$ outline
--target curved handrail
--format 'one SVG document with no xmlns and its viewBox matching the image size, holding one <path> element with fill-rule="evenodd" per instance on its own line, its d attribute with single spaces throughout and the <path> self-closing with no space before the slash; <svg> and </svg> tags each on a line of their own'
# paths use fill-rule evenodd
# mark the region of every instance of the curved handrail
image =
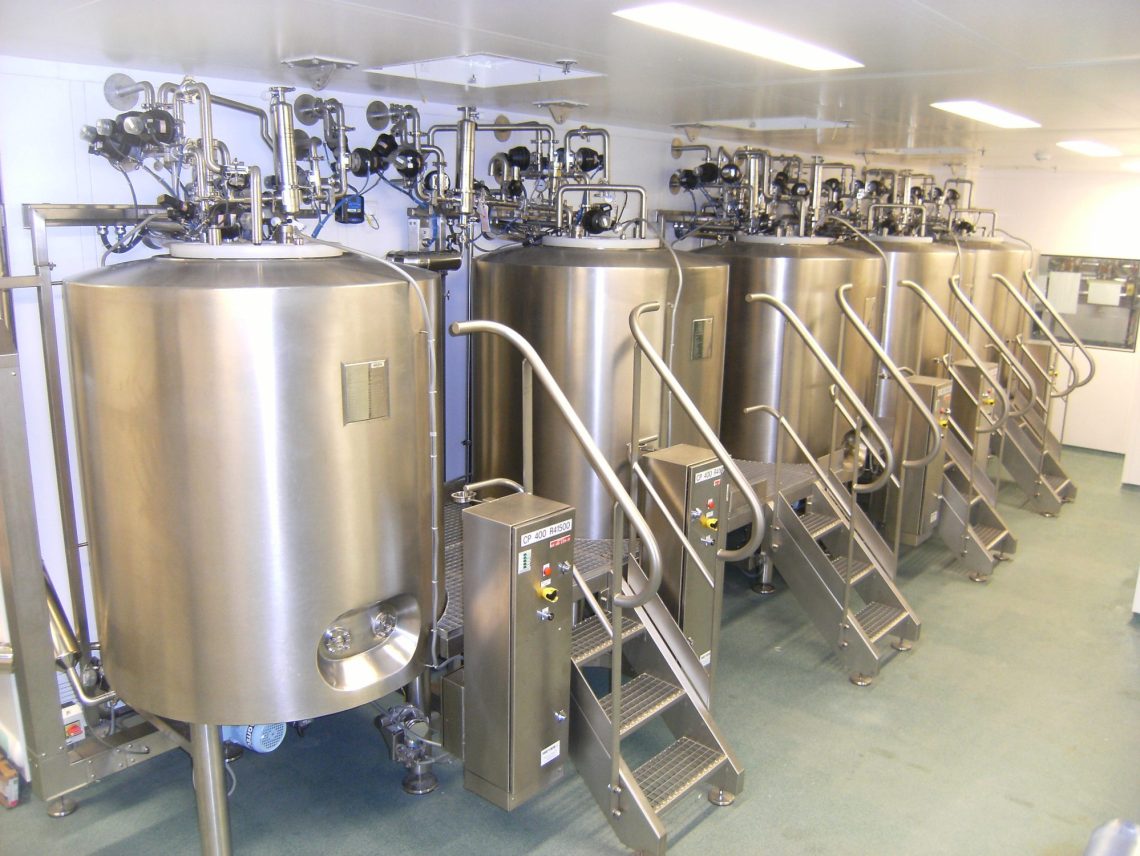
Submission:
<svg viewBox="0 0 1140 856">
<path fill-rule="evenodd" d="M 594 442 L 540 356 L 520 333 L 500 323 L 481 319 L 451 323 L 449 330 L 453 336 L 487 333 L 499 336 L 515 347 L 531 365 L 535 375 L 551 397 L 557 409 L 577 440 L 591 467 L 598 476 L 606 490 L 622 510 L 640 537 L 647 557 L 648 586 L 631 597 L 614 593 L 611 599 L 614 605 L 621 608 L 636 608 L 648 602 L 658 591 L 662 576 L 662 560 L 659 546 L 651 530 L 603 454 Z M 614 555 L 615 570 L 620 557 Z"/>
<path fill-rule="evenodd" d="M 922 301 L 961 349 L 968 359 L 979 371 L 983 376 L 987 374 L 981 359 L 937 304 L 921 286 L 911 280 L 899 280 L 899 286 L 909 289 Z M 994 383 L 994 389 L 1002 404 L 1001 417 L 992 421 L 987 427 L 976 427 L 976 433 L 990 433 L 997 430 L 1005 424 L 1009 417 L 1011 407 L 1008 395 L 1000 383 Z"/>
<path fill-rule="evenodd" d="M 1024 296 L 1001 274 L 995 273 L 991 276 L 1005 287 L 1026 314 L 1037 323 L 1038 328 L 1060 357 L 1068 366 L 1073 382 L 1062 391 L 1058 391 L 1051 381 L 1049 385 L 1052 390 L 1052 397 L 1064 398 L 1080 385 L 1079 381 L 1079 374 L 1072 360 L 1064 351 L 1062 345 L 1046 325 L 1039 323 L 1041 320 Z"/>
<path fill-rule="evenodd" d="M 747 303 L 758 302 L 768 304 L 781 313 L 831 379 L 833 383 L 854 408 L 865 425 L 875 436 L 883 453 L 884 463 L 883 472 L 871 482 L 860 486 L 864 492 L 871 492 L 882 487 L 890 477 L 894 467 L 894 455 L 892 445 L 876 421 L 866 409 L 862 401 L 838 371 L 834 364 L 792 310 L 784 303 L 771 295 L 760 293 L 749 293 L 744 297 Z"/>
<path fill-rule="evenodd" d="M 1021 409 L 1011 410 L 1010 417 L 1015 418 L 1023 416 L 1032 408 L 1037 396 L 1036 384 L 1016 358 L 1002 339 L 983 316 L 961 288 L 959 275 L 949 277 L 948 281 L 951 291 L 967 312 L 978 325 L 1005 361 L 1029 395 L 1025 404 Z"/>
<path fill-rule="evenodd" d="M 749 541 L 737 550 L 718 549 L 717 558 L 727 562 L 734 562 L 748 558 L 758 549 L 765 533 L 765 521 L 758 498 L 750 484 L 684 389 L 669 370 L 650 342 L 641 328 L 639 320 L 642 315 L 661 310 L 661 303 L 654 301 L 641 304 L 630 312 L 629 325 L 635 341 L 652 366 L 714 454 L 724 466 L 729 477 L 743 495 L 753 515 L 754 523 Z"/>
<path fill-rule="evenodd" d="M 933 414 L 903 375 L 896 363 L 892 360 L 848 302 L 846 295 L 853 287 L 852 282 L 841 286 L 836 292 L 836 299 L 843 313 L 859 335 L 863 339 L 915 408 L 925 419 L 932 435 L 929 452 L 920 459 L 900 461 L 900 466 L 915 469 L 922 468 L 931 463 L 942 450 L 943 436 L 941 428 Z"/>
<path fill-rule="evenodd" d="M 1085 385 L 1091 381 L 1096 371 L 1096 364 L 1091 354 L 1082 341 L 1060 314 L 1033 280 L 1028 269 L 1023 274 L 1023 280 L 1050 315 L 1054 320 L 1070 338 L 1089 365 L 1089 372 L 1086 378 L 1076 383 L 1071 389 L 1075 389 Z"/>
</svg>

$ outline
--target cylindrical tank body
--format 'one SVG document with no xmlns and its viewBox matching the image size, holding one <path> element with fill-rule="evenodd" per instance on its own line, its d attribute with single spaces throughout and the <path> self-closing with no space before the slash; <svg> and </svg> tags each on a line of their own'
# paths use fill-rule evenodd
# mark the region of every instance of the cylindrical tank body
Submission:
<svg viewBox="0 0 1140 856">
<path fill-rule="evenodd" d="M 839 340 L 844 321 L 836 300 L 836 290 L 848 282 L 855 286 L 848 300 L 859 313 L 879 291 L 882 267 L 880 259 L 822 238 L 743 238 L 737 241 L 699 249 L 698 254 L 726 260 L 730 266 L 729 308 L 726 341 L 726 364 L 720 434 L 727 449 L 738 458 L 761 461 L 775 461 L 778 441 L 783 461 L 799 458 L 798 449 L 769 416 L 742 413 L 750 405 L 766 404 L 781 410 L 816 458 L 827 453 L 831 448 L 833 410 L 829 376 L 775 309 L 758 303 L 747 304 L 744 297 L 753 291 L 772 295 L 789 305 L 832 359 L 839 364 Z M 868 375 L 870 352 L 850 327 L 846 332 L 842 369 L 846 375 Z M 838 443 L 847 429 L 841 420 Z"/>
<path fill-rule="evenodd" d="M 1024 292 L 1022 276 L 1031 265 L 1031 253 L 1024 246 L 995 239 L 969 239 L 961 242 L 963 257 L 962 285 L 967 295 L 999 335 L 1008 340 L 1028 331 L 1029 321 L 1024 312 L 1001 284 L 993 279 L 993 273 L 1002 274 L 1015 288 Z M 989 341 L 973 324 L 969 340 L 976 349 L 987 348 Z M 958 316 L 964 320 L 965 313 Z"/>
<path fill-rule="evenodd" d="M 634 345 L 627 318 L 637 305 L 656 300 L 663 308 L 641 318 L 646 334 L 664 357 L 664 303 L 674 299 L 678 280 L 672 255 L 654 240 L 568 239 L 489 253 L 474 262 L 471 318 L 502 322 L 521 333 L 538 351 L 602 452 L 628 486 L 628 446 L 631 441 Z M 720 415 L 728 267 L 718 260 L 677 253 L 685 275 L 676 317 L 673 371 L 715 432 Z M 474 478 L 522 477 L 522 434 L 521 359 L 517 351 L 502 339 L 483 334 L 473 340 L 472 440 Z M 578 538 L 610 538 L 613 502 L 596 477 L 549 398 L 536 384 L 534 399 L 534 492 L 575 506 Z M 639 439 L 661 434 L 661 386 L 648 361 L 644 361 Z M 674 404 L 671 441 L 704 445 L 688 420 Z"/>
<path fill-rule="evenodd" d="M 189 722 L 231 724 L 288 721 L 332 713 L 368 702 L 408 682 L 424 665 L 432 602 L 431 469 L 429 459 L 428 363 L 420 302 L 405 280 L 375 261 L 316 245 L 297 248 L 184 245 L 177 255 L 241 255 L 237 258 L 162 257 L 119 265 L 78 277 L 65 285 L 74 391 L 98 629 L 109 682 L 125 700 L 152 713 Z M 416 271 L 430 308 L 438 296 L 438 277 Z"/>
<path fill-rule="evenodd" d="M 954 247 L 934 243 L 931 239 L 907 237 L 877 237 L 873 240 L 882 251 L 886 264 L 880 300 L 868 317 L 864 317 L 894 362 L 919 374 L 931 374 L 935 368 L 931 360 L 947 352 L 947 331 L 912 292 L 898 286 L 899 281 L 910 280 L 921 286 L 945 313 L 950 307 L 949 277 L 957 272 L 957 253 Z M 873 415 L 888 423 L 894 419 L 898 392 L 896 383 L 888 378 L 856 377 L 855 389 L 868 391 L 867 403 L 874 408 Z"/>
</svg>

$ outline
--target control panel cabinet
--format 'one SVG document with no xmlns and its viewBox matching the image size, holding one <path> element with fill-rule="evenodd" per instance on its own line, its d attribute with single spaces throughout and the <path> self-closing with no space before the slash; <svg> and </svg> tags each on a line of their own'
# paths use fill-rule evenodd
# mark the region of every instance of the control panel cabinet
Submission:
<svg viewBox="0 0 1140 856">
<path fill-rule="evenodd" d="M 942 499 L 941 491 L 944 474 L 945 454 L 939 454 L 921 471 L 907 470 L 903 489 L 900 543 L 915 547 L 927 540 L 937 529 Z M 928 424 L 924 417 L 910 405 L 909 400 L 900 395 L 897 400 L 899 414 L 894 421 L 895 435 L 892 440 L 897 460 L 919 459 L 926 455 L 931 437 Z M 949 379 L 916 375 L 906 378 L 943 430 L 947 430 L 951 413 L 953 384 Z M 885 510 L 881 517 L 889 533 L 894 533 L 900 491 L 892 482 L 886 490 L 873 495 L 872 505 L 882 506 L 884 499 L 877 499 L 885 494 Z"/>
<path fill-rule="evenodd" d="M 668 514 L 684 534 L 692 550 L 707 570 L 711 580 L 679 541 L 661 510 L 642 490 L 642 511 L 662 550 L 663 574 L 660 595 L 705 668 L 712 676 L 718 643 L 723 593 L 723 562 L 717 558 L 717 551 L 724 546 L 725 533 L 720 526 L 721 513 L 727 513 L 728 482 L 722 463 L 706 449 L 680 443 L 663 450 L 647 453 L 643 459 L 649 482 L 662 498 Z"/>
<path fill-rule="evenodd" d="M 574 509 L 567 505 L 526 494 L 515 494 L 463 510 L 464 604 L 464 787 L 509 811 L 561 778 L 568 749 L 571 658 L 571 616 Z"/>
</svg>

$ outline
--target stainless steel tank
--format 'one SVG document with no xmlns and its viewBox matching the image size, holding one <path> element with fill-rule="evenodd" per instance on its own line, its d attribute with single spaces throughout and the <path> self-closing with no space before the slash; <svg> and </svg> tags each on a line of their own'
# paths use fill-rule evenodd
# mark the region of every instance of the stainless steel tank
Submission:
<svg viewBox="0 0 1140 856">
<path fill-rule="evenodd" d="M 518 330 L 538 351 L 610 463 L 628 485 L 628 445 L 631 441 L 634 345 L 627 321 L 631 310 L 644 302 L 671 300 L 678 284 L 673 257 L 656 240 L 549 239 L 540 246 L 511 248 L 481 256 L 474 264 L 470 317 L 498 321 Z M 684 275 L 676 325 L 673 372 L 716 431 L 720 411 L 728 267 L 717 259 L 677 253 Z M 475 478 L 522 477 L 521 357 L 501 339 L 483 335 L 472 342 L 472 459 Z M 607 538 L 612 530 L 612 499 L 607 495 L 547 396 L 536 388 L 534 407 L 534 492 L 576 506 L 579 538 Z M 644 437 L 660 434 L 660 384 L 647 361 L 644 365 L 640 435 Z M 671 441 L 703 444 L 684 415 L 673 407 Z M 660 352 L 664 349 L 664 311 L 643 316 L 643 328 Z"/>
<path fill-rule="evenodd" d="M 947 352 L 947 332 L 913 293 L 897 286 L 900 280 L 910 280 L 921 286 L 945 312 L 950 305 L 949 277 L 957 272 L 958 255 L 954 247 L 934 243 L 932 239 L 912 237 L 875 237 L 874 241 L 885 257 L 886 266 L 879 303 L 864 318 L 893 360 L 899 365 L 920 374 L 937 374 L 931 361 Z M 868 404 L 874 407 L 873 415 L 887 422 L 893 421 L 898 391 L 894 382 L 885 378 L 858 377 L 856 388 L 868 390 Z"/>
<path fill-rule="evenodd" d="M 108 678 L 121 697 L 143 710 L 188 722 L 230 724 L 286 721 L 323 715 L 366 703 L 408 682 L 424 665 L 433 598 L 427 361 L 420 304 L 405 280 L 375 261 L 317 245 L 289 248 L 180 246 L 175 255 L 119 265 L 78 277 L 65 285 L 74 392 L 98 628 Z M 416 271 L 430 307 L 439 291 L 436 275 Z"/>
<path fill-rule="evenodd" d="M 775 407 L 785 415 L 817 458 L 830 451 L 832 430 L 831 380 L 777 311 L 761 304 L 744 302 L 748 292 L 771 294 L 790 306 L 832 359 L 838 363 L 842 317 L 835 297 L 838 287 L 849 282 L 856 286 L 849 300 L 858 311 L 879 292 L 882 267 L 881 260 L 823 238 L 742 238 L 729 244 L 705 247 L 696 253 L 728 261 L 730 268 L 729 306 L 721 438 L 732 455 L 749 460 L 775 461 L 778 438 L 784 461 L 799 458 L 798 450 L 767 415 L 744 415 L 743 408 L 761 403 Z M 843 370 L 848 375 L 868 376 L 870 353 L 851 329 L 847 330 Z M 840 427 L 840 440 L 847 429 Z"/>
<path fill-rule="evenodd" d="M 993 279 L 992 274 L 1001 274 L 1016 288 L 1023 291 L 1022 276 L 1031 266 L 1031 253 L 1024 246 L 995 239 L 976 238 L 960 242 L 963 254 L 962 273 L 963 289 L 981 313 L 1004 339 L 1009 340 L 1028 331 L 1029 320 L 1005 288 Z M 989 341 L 974 325 L 971 329 L 970 342 L 982 354 L 994 354 L 988 349 Z M 965 313 L 955 316 L 965 319 Z"/>
</svg>

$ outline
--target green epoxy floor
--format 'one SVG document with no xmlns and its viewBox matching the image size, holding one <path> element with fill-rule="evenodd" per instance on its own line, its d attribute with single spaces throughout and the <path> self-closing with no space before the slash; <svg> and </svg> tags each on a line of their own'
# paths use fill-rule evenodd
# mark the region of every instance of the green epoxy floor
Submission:
<svg viewBox="0 0 1140 856">
<path fill-rule="evenodd" d="M 729 573 L 715 715 L 747 770 L 746 789 L 731 808 L 715 809 L 696 794 L 667 815 L 676 832 L 671 854 L 1081 854 L 1092 829 L 1112 817 L 1140 818 L 1140 621 L 1130 612 L 1140 555 L 1140 491 L 1119 487 L 1120 457 L 1066 449 L 1065 463 L 1081 493 L 1054 521 L 1018 508 L 1015 488 L 1005 489 L 1002 510 L 1021 543 L 1017 554 L 987 586 L 971 583 L 939 545 L 926 545 L 905 558 L 899 575 L 902 589 L 923 620 L 922 638 L 913 652 L 898 656 L 868 689 L 854 688 L 791 595 L 782 590 L 762 603 L 739 574 Z M 441 788 L 428 797 L 406 797 L 398 787 L 403 771 L 387 762 L 368 707 L 318 721 L 303 740 L 292 734 L 274 755 L 242 759 L 236 766 L 240 784 L 230 804 L 235 853 L 280 856 L 295 854 L 595 854 L 624 852 L 576 774 L 509 815 L 464 790 L 459 765 L 440 765 Z M 0 854 L 195 854 L 198 843 L 188 757 L 173 752 L 79 792 L 80 810 L 69 819 L 50 820 L 36 799 L 0 814 Z"/>
</svg>

